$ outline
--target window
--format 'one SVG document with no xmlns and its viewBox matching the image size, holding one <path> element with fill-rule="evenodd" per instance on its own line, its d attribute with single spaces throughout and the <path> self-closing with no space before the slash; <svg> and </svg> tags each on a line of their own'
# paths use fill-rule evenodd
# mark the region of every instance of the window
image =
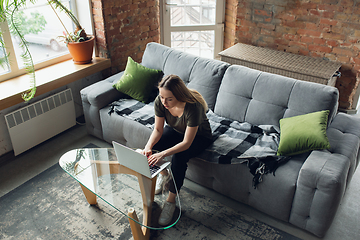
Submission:
<svg viewBox="0 0 360 240">
<path fill-rule="evenodd" d="M 7 62 L 3 63 L 2 62 L 2 66 L 0 66 L 0 75 L 5 73 L 9 71 L 9 66 Z M 5 58 L 6 52 L 4 47 L 0 42 L 0 58 Z M 1 39 L 1 35 L 0 37 Z"/>
<path fill-rule="evenodd" d="M 160 0 L 161 14 L 162 43 L 173 48 L 207 58 L 218 58 L 218 53 L 222 50 L 224 25 L 223 25 L 225 13 L 225 0 Z"/>
<path fill-rule="evenodd" d="M 57 16 L 47 2 L 47 0 L 38 0 L 35 4 L 27 3 L 26 8 L 21 10 L 16 14 L 16 18 L 20 21 L 21 30 L 24 35 L 24 39 L 28 42 L 28 49 L 31 54 L 35 69 L 40 68 L 71 58 L 66 46 L 58 36 L 61 36 L 65 30 L 64 25 L 69 32 L 74 30 L 72 21 L 62 12 L 56 10 L 62 22 L 60 22 Z M 10 35 L 9 28 L 10 21 L 8 18 L 8 22 L 1 25 L 0 28 L 3 34 L 3 40 L 6 46 L 0 46 L 0 58 L 5 54 L 4 49 L 9 55 L 9 61 L 7 66 L 0 67 L 0 81 L 12 78 L 26 73 L 23 60 L 21 57 L 22 51 L 19 44 L 21 42 L 18 36 Z M 75 14 L 77 15 L 75 0 L 63 0 L 62 3 Z M 87 12 L 87 21 L 90 22 L 90 12 L 87 5 L 88 14 Z M 88 34 L 91 34 L 91 29 L 87 30 Z M 86 1 L 78 1 L 84 3 L 84 2 L 89 3 Z"/>
<path fill-rule="evenodd" d="M 207 58 L 214 58 L 214 42 L 215 40 L 214 31 L 185 31 L 181 32 L 171 32 L 171 47 L 181 51 L 190 53 L 199 56 Z"/>
</svg>

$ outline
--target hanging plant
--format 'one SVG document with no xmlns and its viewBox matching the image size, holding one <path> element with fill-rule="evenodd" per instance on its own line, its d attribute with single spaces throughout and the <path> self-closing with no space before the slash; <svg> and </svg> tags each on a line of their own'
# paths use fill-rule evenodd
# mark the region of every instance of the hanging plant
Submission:
<svg viewBox="0 0 360 240">
<path fill-rule="evenodd" d="M 34 97 L 36 91 L 36 87 L 35 72 L 33 60 L 24 37 L 24 34 L 21 32 L 22 28 L 20 19 L 17 18 L 17 12 L 22 8 L 26 7 L 26 0 L 15 0 L 11 2 L 6 0 L 0 0 L 0 21 L 2 22 L 9 21 L 9 29 L 11 34 L 18 37 L 19 41 L 19 45 L 22 50 L 21 58 L 22 58 L 26 70 L 30 76 L 30 89 L 26 92 L 22 94 L 22 98 L 26 101 L 28 101 Z M 7 61 L 7 58 L 6 58 L 1 61 Z M 3 42 L 2 41 L 2 45 L 5 46 Z"/>
<path fill-rule="evenodd" d="M 37 0 L 0 0 L 0 22 L 9 22 L 9 27 L 10 33 L 14 36 L 16 36 L 19 41 L 19 45 L 22 50 L 21 56 L 26 70 L 30 76 L 30 84 L 31 86 L 29 90 L 22 94 L 22 98 L 26 101 L 30 100 L 35 96 L 36 90 L 36 81 L 34 64 L 32 56 L 29 50 L 28 45 L 24 37 L 26 33 L 23 27 L 19 13 L 22 9 L 26 8 L 26 4 L 35 4 Z M 54 11 L 54 12 L 64 27 L 66 33 L 65 37 L 71 41 L 73 41 L 73 36 L 77 36 L 79 33 L 79 37 L 86 40 L 87 36 L 84 29 L 81 26 L 78 20 L 72 12 L 68 9 L 58 0 L 47 0 L 48 3 Z M 75 29 L 74 33 L 69 32 L 65 27 L 55 9 L 65 12 L 75 25 L 76 29 Z M 5 64 L 8 60 L 6 54 L 4 57 L 0 57 L 0 65 Z M 0 45 L 5 46 L 2 38 L 2 34 L 0 31 Z"/>
</svg>

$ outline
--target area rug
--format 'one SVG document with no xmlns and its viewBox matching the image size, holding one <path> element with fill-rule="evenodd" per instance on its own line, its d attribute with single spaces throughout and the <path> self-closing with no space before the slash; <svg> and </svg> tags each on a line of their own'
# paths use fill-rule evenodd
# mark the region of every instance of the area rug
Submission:
<svg viewBox="0 0 360 240">
<path fill-rule="evenodd" d="M 14 239 L 18 240 L 27 239 L 117 239 L 125 240 L 132 239 L 131 231 L 127 217 L 123 215 L 100 199 L 97 206 L 89 206 L 77 182 L 61 169 L 60 165 L 56 164 L 7 194 L 0 198 L 0 239 Z M 182 207 L 181 211 L 182 215 L 178 223 L 170 229 L 157 231 L 152 230 L 150 239 L 161 240 L 169 239 L 173 240 L 182 239 L 212 239 L 216 240 L 227 239 L 282 239 L 297 240 L 294 236 L 265 224 L 219 203 L 209 198 L 184 187 L 181 192 L 180 197 Z M 160 209 L 161 202 L 155 202 L 154 207 Z"/>
</svg>

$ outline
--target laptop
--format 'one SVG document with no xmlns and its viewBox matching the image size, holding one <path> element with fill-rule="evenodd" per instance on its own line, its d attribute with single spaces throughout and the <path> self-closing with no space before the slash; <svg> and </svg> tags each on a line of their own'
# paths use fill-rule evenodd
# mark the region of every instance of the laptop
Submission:
<svg viewBox="0 0 360 240">
<path fill-rule="evenodd" d="M 136 151 L 125 146 L 114 141 L 112 142 L 114 149 L 115 153 L 119 163 L 124 166 L 137 172 L 151 179 L 155 177 L 158 174 L 170 164 L 170 162 L 164 162 L 166 161 L 159 162 L 155 165 L 153 166 L 149 166 L 147 157 L 144 155 Z"/>
</svg>

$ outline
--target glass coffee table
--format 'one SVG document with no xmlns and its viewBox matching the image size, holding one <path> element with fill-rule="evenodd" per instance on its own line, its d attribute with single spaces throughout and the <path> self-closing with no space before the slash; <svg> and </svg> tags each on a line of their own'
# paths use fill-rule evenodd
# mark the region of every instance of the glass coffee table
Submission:
<svg viewBox="0 0 360 240">
<path fill-rule="evenodd" d="M 149 239 L 150 235 L 150 230 L 162 230 L 167 229 L 175 225 L 178 221 L 181 215 L 181 207 L 179 198 L 177 194 L 177 205 L 180 210 L 175 212 L 173 220 L 169 226 L 162 226 L 158 225 L 157 221 L 151 221 L 152 211 L 152 207 L 155 197 L 154 193 L 155 189 L 156 177 L 152 179 L 146 177 L 124 166 L 120 165 L 112 148 L 84 148 L 69 151 L 62 156 L 59 161 L 59 165 L 72 177 L 79 182 L 82 190 L 89 204 L 93 205 L 97 204 L 97 198 L 101 199 L 124 215 L 128 217 L 134 239 Z M 162 204 L 166 199 L 165 190 L 163 194 L 157 195 L 156 200 Z M 143 213 L 137 216 L 136 212 L 141 212 L 141 208 Z"/>
</svg>

